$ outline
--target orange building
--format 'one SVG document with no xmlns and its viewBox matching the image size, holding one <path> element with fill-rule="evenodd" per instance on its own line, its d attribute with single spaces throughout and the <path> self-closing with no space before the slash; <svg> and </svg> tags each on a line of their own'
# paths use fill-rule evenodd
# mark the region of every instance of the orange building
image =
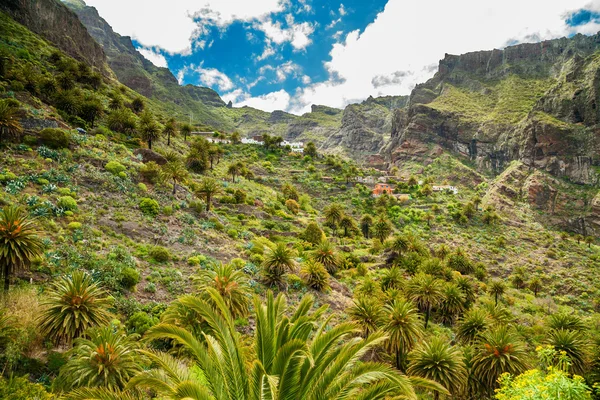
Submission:
<svg viewBox="0 0 600 400">
<path fill-rule="evenodd" d="M 374 197 L 377 197 L 385 193 L 392 195 L 393 191 L 390 185 L 389 184 L 381 183 L 377 183 L 372 192 Z"/>
</svg>

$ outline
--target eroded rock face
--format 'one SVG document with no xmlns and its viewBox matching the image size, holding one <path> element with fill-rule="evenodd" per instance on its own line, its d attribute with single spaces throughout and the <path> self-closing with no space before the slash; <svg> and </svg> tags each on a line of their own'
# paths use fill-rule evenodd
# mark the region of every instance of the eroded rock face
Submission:
<svg viewBox="0 0 600 400">
<path fill-rule="evenodd" d="M 107 67 L 107 59 L 102 48 L 90 35 L 75 14 L 59 1 L 51 0 L 1 0 L 0 5 L 0 10 L 4 11 L 14 19 L 36 33 L 47 39 L 69 55 L 94 67 L 105 76 L 111 76 L 110 71 Z"/>
<path fill-rule="evenodd" d="M 599 166 L 600 130 L 595 126 L 600 120 L 600 110 L 597 105 L 600 98 L 600 56 L 594 53 L 600 46 L 600 34 L 592 36 L 578 35 L 574 37 L 508 47 L 504 49 L 445 56 L 440 62 L 438 71 L 432 79 L 415 87 L 411 94 L 406 112 L 397 112 L 392 119 L 391 140 L 384 150 L 393 164 L 418 157 L 421 150 L 417 143 L 435 144 L 473 159 L 479 168 L 501 173 L 511 160 L 519 160 L 528 165 L 580 184 L 596 184 L 600 180 L 595 167 Z"/>
<path fill-rule="evenodd" d="M 149 149 L 139 148 L 140 149 L 135 149 L 133 153 L 137 156 L 141 156 L 143 163 L 154 162 L 159 165 L 163 165 L 167 163 L 167 159 L 163 156 Z"/>
</svg>

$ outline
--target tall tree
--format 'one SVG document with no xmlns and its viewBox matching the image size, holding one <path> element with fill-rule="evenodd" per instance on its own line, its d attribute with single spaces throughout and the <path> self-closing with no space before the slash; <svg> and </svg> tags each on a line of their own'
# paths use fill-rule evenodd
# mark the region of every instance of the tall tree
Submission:
<svg viewBox="0 0 600 400">
<path fill-rule="evenodd" d="M 383 318 L 383 314 L 381 305 L 375 298 L 371 297 L 362 296 L 354 300 L 354 304 L 346 311 L 349 316 L 357 325 L 362 331 L 362 337 L 367 338 L 372 334 L 376 332 L 381 324 Z"/>
<path fill-rule="evenodd" d="M 15 205 L 10 206 L 5 206 L 0 214 L 0 264 L 2 276 L 4 280 L 4 293 L 7 294 L 10 284 L 10 278 L 18 269 L 28 267 L 33 259 L 40 256 L 43 252 L 43 244 L 40 238 L 36 219 L 31 217 L 25 210 Z"/>
<path fill-rule="evenodd" d="M 383 331 L 388 336 L 387 347 L 395 356 L 396 362 L 396 367 L 401 371 L 406 371 L 406 356 L 416 344 L 423 336 L 423 332 L 418 312 L 411 302 L 401 299 L 396 299 L 384 307 L 383 314 Z"/>
<path fill-rule="evenodd" d="M 163 135 L 167 135 L 167 145 L 170 146 L 171 138 L 172 135 L 175 135 L 177 128 L 176 122 L 174 118 L 170 118 L 166 123 L 164 126 L 163 131 Z"/>
<path fill-rule="evenodd" d="M 180 130 L 181 132 L 184 136 L 184 141 L 187 141 L 188 134 L 189 136 L 193 130 L 193 127 L 189 124 L 185 123 L 181 125 Z"/>
<path fill-rule="evenodd" d="M 407 288 L 408 296 L 417 306 L 421 311 L 425 313 L 425 329 L 427 329 L 432 309 L 441 303 L 443 299 L 443 291 L 442 293 L 443 284 L 440 280 L 430 275 L 424 274 L 416 274 L 410 281 Z"/>
<path fill-rule="evenodd" d="M 262 264 L 262 277 L 265 283 L 269 285 L 281 285 L 283 282 L 283 278 L 286 272 L 295 270 L 296 263 L 294 259 L 295 254 L 293 250 L 287 247 L 285 243 L 279 243 L 273 248 L 267 249 L 264 260 Z"/>
<path fill-rule="evenodd" d="M 493 296 L 494 296 L 496 306 L 498 304 L 498 300 L 503 296 L 506 290 L 506 285 L 503 281 L 496 279 L 491 282 L 488 289 L 489 293 Z"/>
<path fill-rule="evenodd" d="M 185 182 L 188 177 L 188 173 L 183 162 L 177 159 L 165 163 L 161 168 L 160 173 L 160 178 L 164 181 L 172 181 L 173 185 L 173 190 L 172 194 L 176 195 L 177 185 L 179 183 Z"/>
<path fill-rule="evenodd" d="M 221 185 L 215 179 L 208 177 L 202 179 L 196 190 L 195 195 L 205 200 L 206 204 L 206 211 L 210 212 L 212 200 L 213 197 L 221 191 Z"/>
<path fill-rule="evenodd" d="M 361 231 L 363 235 L 366 239 L 370 239 L 370 233 L 371 227 L 373 223 L 373 219 L 370 215 L 366 214 L 361 218 L 360 225 Z"/>
<path fill-rule="evenodd" d="M 392 226 L 389 220 L 383 216 L 380 216 L 375 222 L 373 226 L 373 236 L 383 243 L 390 235 L 392 232 Z"/>
<path fill-rule="evenodd" d="M 160 134 L 160 130 L 154 118 L 150 112 L 146 110 L 141 115 L 138 124 L 138 129 L 143 140 L 147 142 L 149 149 L 152 149 L 152 143 L 159 138 Z"/>
</svg>

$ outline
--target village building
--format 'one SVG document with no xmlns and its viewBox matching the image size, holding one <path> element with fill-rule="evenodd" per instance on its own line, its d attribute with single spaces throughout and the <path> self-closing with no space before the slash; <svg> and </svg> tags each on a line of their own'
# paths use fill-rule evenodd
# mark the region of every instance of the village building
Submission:
<svg viewBox="0 0 600 400">
<path fill-rule="evenodd" d="M 456 195 L 457 193 L 458 195 L 458 190 L 455 186 L 447 185 L 443 185 L 439 186 L 432 186 L 432 190 L 435 192 L 438 192 L 449 191 Z"/>
<path fill-rule="evenodd" d="M 387 195 L 392 195 L 393 191 L 392 187 L 388 184 L 384 183 L 377 183 L 372 193 L 374 197 L 378 197 L 385 193 L 389 194 Z"/>
<path fill-rule="evenodd" d="M 357 178 L 356 176 L 356 181 L 360 183 L 367 184 L 375 184 L 375 177 L 371 176 L 368 176 L 364 177 L 358 176 Z"/>
<path fill-rule="evenodd" d="M 253 138 L 242 138 L 241 141 L 242 144 L 246 144 L 261 145 L 261 146 L 265 144 L 264 143 L 263 141 L 258 141 Z"/>
</svg>

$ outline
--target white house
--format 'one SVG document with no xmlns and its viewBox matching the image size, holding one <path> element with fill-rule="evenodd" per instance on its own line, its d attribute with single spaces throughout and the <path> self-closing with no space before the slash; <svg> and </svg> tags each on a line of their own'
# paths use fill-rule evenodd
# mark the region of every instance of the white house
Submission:
<svg viewBox="0 0 600 400">
<path fill-rule="evenodd" d="M 241 141 L 242 144 L 247 144 L 260 145 L 260 146 L 264 145 L 264 143 L 263 141 L 259 141 L 252 138 L 242 138 Z"/>
<path fill-rule="evenodd" d="M 288 146 L 290 147 L 292 152 L 303 153 L 304 151 L 304 144 L 301 142 L 292 142 L 284 141 L 279 145 L 282 147 Z"/>
<path fill-rule="evenodd" d="M 227 139 L 224 139 L 212 137 L 206 137 L 206 140 L 210 143 L 218 143 L 231 144 L 231 141 Z"/>
<path fill-rule="evenodd" d="M 359 182 L 365 184 L 375 184 L 375 177 L 371 176 L 367 176 L 363 177 L 359 176 L 356 178 L 357 182 Z"/>
<path fill-rule="evenodd" d="M 449 191 L 456 195 L 457 193 L 458 195 L 458 190 L 455 186 L 447 185 L 443 185 L 441 186 L 432 186 L 432 190 L 435 192 Z"/>
</svg>

